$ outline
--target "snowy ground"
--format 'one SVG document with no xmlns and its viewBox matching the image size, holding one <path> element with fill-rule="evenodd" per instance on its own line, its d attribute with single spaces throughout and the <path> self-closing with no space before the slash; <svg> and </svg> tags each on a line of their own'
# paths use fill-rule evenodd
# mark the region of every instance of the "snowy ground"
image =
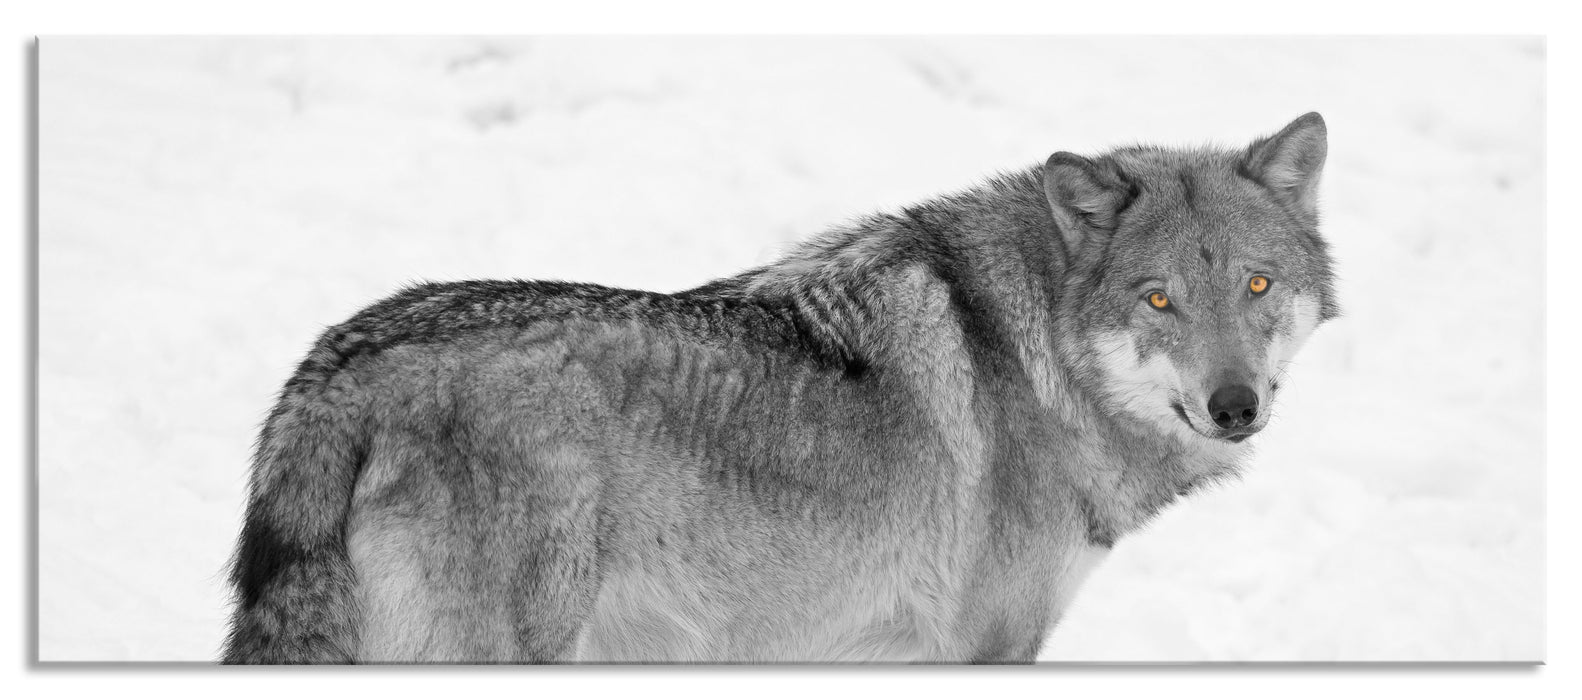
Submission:
<svg viewBox="0 0 1582 700">
<path fill-rule="evenodd" d="M 1325 179 L 1326 230 L 1338 256 L 1346 317 L 1320 330 L 1302 357 L 1245 481 L 1191 498 L 1115 549 L 1045 649 L 1045 660 L 1533 660 L 1543 658 L 1543 43 L 1533 38 L 1022 38 L 838 39 L 44 39 L 41 51 L 39 650 L 42 660 L 210 660 L 223 634 L 223 567 L 238 525 L 249 444 L 274 392 L 318 330 L 411 280 L 543 276 L 673 291 L 768 259 L 783 245 L 848 216 L 958 188 L 994 170 L 1037 162 L 1053 150 L 1093 150 L 1130 141 L 1241 142 L 1316 108 L 1330 123 L 1331 155 Z"/>
</svg>

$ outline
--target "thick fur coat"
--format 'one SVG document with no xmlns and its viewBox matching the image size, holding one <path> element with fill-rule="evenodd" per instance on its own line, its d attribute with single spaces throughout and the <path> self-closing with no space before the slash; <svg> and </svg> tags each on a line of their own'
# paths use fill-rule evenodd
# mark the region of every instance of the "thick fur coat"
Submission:
<svg viewBox="0 0 1582 700">
<path fill-rule="evenodd" d="M 1031 662 L 1085 576 L 1117 540 L 1197 484 L 1234 473 L 1267 413 L 1229 427 L 1209 396 L 1226 381 L 1272 402 L 1283 361 L 1336 306 L 1314 198 L 1325 147 L 1324 123 L 1314 113 L 1243 150 L 1128 148 L 1091 158 L 1065 153 L 969 190 L 830 230 L 771 265 L 670 295 L 563 282 L 499 281 L 427 284 L 399 292 L 325 332 L 285 386 L 260 436 L 233 578 L 238 596 L 224 659 L 228 663 L 790 661 Z M 1246 272 L 1255 261 L 1274 287 L 1249 297 Z M 1169 294 L 1169 309 L 1149 308 L 1142 293 Z"/>
</svg>

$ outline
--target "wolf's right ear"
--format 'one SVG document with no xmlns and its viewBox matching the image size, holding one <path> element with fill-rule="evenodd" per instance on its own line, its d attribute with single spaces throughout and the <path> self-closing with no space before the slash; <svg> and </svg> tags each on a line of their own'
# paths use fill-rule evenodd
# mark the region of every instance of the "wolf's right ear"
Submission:
<svg viewBox="0 0 1582 700">
<path fill-rule="evenodd" d="M 1114 231 L 1118 222 L 1118 214 L 1131 199 L 1131 187 L 1114 164 L 1106 159 L 1096 161 L 1068 152 L 1057 152 L 1047 160 L 1043 170 L 1045 192 L 1058 229 L 1064 241 L 1068 255 L 1075 256 L 1085 240 L 1097 235 L 1108 235 Z"/>
</svg>

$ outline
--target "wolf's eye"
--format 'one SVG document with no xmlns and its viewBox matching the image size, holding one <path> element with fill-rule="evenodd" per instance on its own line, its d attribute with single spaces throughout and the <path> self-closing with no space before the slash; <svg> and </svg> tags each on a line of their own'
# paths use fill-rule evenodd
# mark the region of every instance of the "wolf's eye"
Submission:
<svg viewBox="0 0 1582 700">
<path fill-rule="evenodd" d="M 1147 297 L 1148 302 L 1156 309 L 1163 309 L 1169 306 L 1170 302 L 1168 297 L 1162 292 L 1155 291 L 1150 293 Z"/>
<path fill-rule="evenodd" d="M 1262 294 L 1269 288 L 1271 281 L 1266 276 L 1258 275 L 1251 278 L 1249 282 L 1249 289 L 1254 294 Z"/>
</svg>

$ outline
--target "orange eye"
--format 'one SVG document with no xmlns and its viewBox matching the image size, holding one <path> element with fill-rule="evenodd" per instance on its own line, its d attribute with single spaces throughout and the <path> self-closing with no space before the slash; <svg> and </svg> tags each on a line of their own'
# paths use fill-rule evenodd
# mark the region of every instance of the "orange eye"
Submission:
<svg viewBox="0 0 1582 700">
<path fill-rule="evenodd" d="M 1147 298 L 1150 304 L 1157 309 L 1163 309 L 1170 305 L 1169 299 L 1164 293 L 1155 291 L 1149 294 Z"/>
<path fill-rule="evenodd" d="M 1270 280 L 1266 277 L 1260 275 L 1252 277 L 1249 283 L 1249 288 L 1253 294 L 1261 294 L 1267 290 L 1270 284 Z"/>
</svg>

